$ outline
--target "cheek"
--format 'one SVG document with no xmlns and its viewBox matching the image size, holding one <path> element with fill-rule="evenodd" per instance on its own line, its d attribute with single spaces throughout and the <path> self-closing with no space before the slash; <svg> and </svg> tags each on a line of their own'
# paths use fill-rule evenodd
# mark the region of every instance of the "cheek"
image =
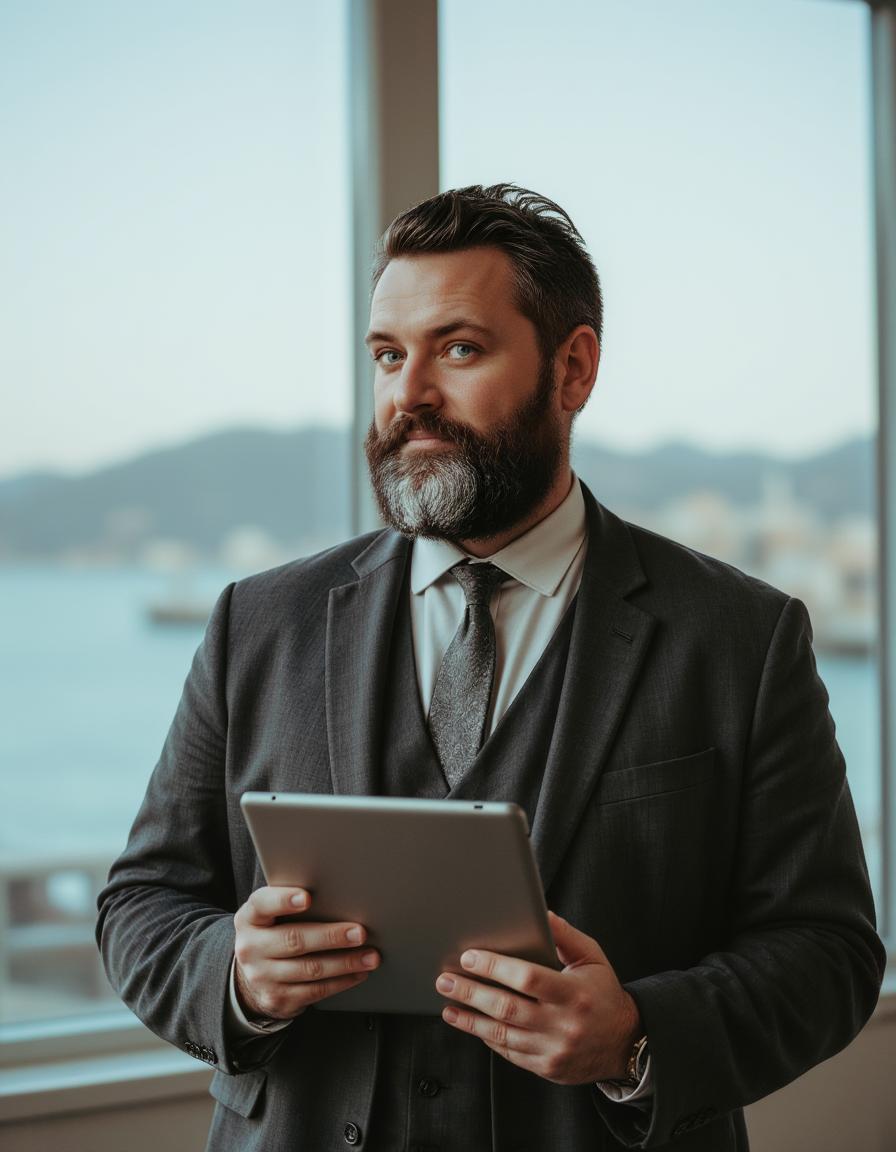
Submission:
<svg viewBox="0 0 896 1152">
<path fill-rule="evenodd" d="M 505 379 L 487 389 L 479 390 L 471 394 L 457 405 L 458 410 L 463 410 L 464 418 L 473 426 L 482 431 L 488 430 L 513 418 L 525 400 Z"/>
<path fill-rule="evenodd" d="M 375 385 L 373 398 L 374 412 L 374 421 L 378 431 L 382 432 L 391 422 L 394 416 L 394 409 L 390 389 Z"/>
</svg>

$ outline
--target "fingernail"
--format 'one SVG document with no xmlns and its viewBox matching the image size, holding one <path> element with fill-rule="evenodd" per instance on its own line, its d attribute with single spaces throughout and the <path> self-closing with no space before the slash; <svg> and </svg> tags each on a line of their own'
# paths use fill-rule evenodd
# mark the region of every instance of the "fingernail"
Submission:
<svg viewBox="0 0 896 1152">
<path fill-rule="evenodd" d="M 378 962 L 378 954 L 374 951 L 364 952 L 361 958 L 362 965 L 368 968 L 373 968 L 377 966 Z"/>
<path fill-rule="evenodd" d="M 346 935 L 347 940 L 351 943 L 357 944 L 362 942 L 363 934 L 359 927 L 353 927 L 347 930 Z"/>
<path fill-rule="evenodd" d="M 290 903 L 297 908 L 304 908 L 307 903 L 307 896 L 303 893 L 298 893 L 291 896 Z"/>
<path fill-rule="evenodd" d="M 460 958 L 461 965 L 465 968 L 470 969 L 474 967 L 478 960 L 478 954 L 474 951 L 466 951 Z"/>
<path fill-rule="evenodd" d="M 442 1015 L 444 1020 L 450 1023 L 455 1023 L 457 1020 L 459 1015 L 457 1010 L 453 1007 L 446 1007 L 443 1011 Z"/>
<path fill-rule="evenodd" d="M 455 981 L 451 976 L 443 974 L 438 979 L 436 983 L 437 989 L 442 992 L 449 993 L 453 991 L 455 987 Z"/>
</svg>

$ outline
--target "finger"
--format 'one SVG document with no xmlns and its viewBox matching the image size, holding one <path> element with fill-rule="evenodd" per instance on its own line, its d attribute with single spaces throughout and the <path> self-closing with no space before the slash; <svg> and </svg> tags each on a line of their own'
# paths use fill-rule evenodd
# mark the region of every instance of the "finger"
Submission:
<svg viewBox="0 0 896 1152">
<path fill-rule="evenodd" d="M 345 991 L 362 983 L 368 978 L 369 973 L 355 973 L 316 982 L 272 985 L 254 997 L 254 1005 L 259 1013 L 270 1018 L 281 1020 L 292 1019 L 311 1005 L 338 993 Z"/>
<path fill-rule="evenodd" d="M 549 925 L 560 960 L 567 968 L 586 963 L 608 964 L 607 958 L 597 941 L 577 929 L 567 921 L 549 910 Z"/>
<path fill-rule="evenodd" d="M 366 941 L 366 930 L 364 926 L 353 923 L 332 923 L 289 921 L 270 928 L 266 931 L 265 954 L 272 959 L 288 959 L 312 953 L 324 952 L 358 947 Z"/>
<path fill-rule="evenodd" d="M 562 1003 L 567 995 L 566 982 L 561 978 L 561 974 L 539 965 L 516 958 L 476 949 L 464 952 L 459 960 L 465 971 L 480 979 L 489 980 L 513 989 L 533 999 L 549 1003 Z"/>
<path fill-rule="evenodd" d="M 295 960 L 274 960 L 270 962 L 267 972 L 270 979 L 275 982 L 285 984 L 317 982 L 334 978 L 357 972 L 369 972 L 375 970 L 381 963 L 379 953 L 372 949 L 330 952 L 311 953 Z"/>
<path fill-rule="evenodd" d="M 478 1037 L 499 1054 L 516 1063 L 522 1058 L 536 1056 L 543 1044 L 543 1039 L 536 1033 L 523 1029 L 516 1028 L 505 1023 L 450 1004 L 442 1011 L 443 1020 L 456 1029 Z"/>
<path fill-rule="evenodd" d="M 360 972 L 312 983 L 296 984 L 290 986 L 301 1002 L 301 1007 L 306 1007 L 336 994 L 354 987 L 368 979 L 370 972 Z"/>
<path fill-rule="evenodd" d="M 276 918 L 305 910 L 310 906 L 310 894 L 302 888 L 267 886 L 255 890 L 237 914 L 238 918 L 243 912 L 247 922 L 259 926 L 272 924 Z"/>
<path fill-rule="evenodd" d="M 541 1016 L 538 1002 L 501 987 L 483 984 L 452 973 L 442 973 L 436 981 L 436 988 L 441 994 L 463 1006 L 471 1008 L 484 1015 L 512 1027 L 530 1030 L 538 1028 Z"/>
</svg>

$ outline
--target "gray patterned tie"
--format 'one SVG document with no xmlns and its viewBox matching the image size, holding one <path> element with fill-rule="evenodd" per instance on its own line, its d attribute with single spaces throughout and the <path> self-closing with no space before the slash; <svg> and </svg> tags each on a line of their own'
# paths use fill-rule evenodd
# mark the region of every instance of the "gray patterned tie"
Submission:
<svg viewBox="0 0 896 1152">
<path fill-rule="evenodd" d="M 449 570 L 464 590 L 467 604 L 465 614 L 440 666 L 429 711 L 430 733 L 447 781 L 454 788 L 472 764 L 482 743 L 495 669 L 495 634 L 489 606 L 494 591 L 506 574 L 490 563 L 471 564 L 463 561 Z"/>
</svg>

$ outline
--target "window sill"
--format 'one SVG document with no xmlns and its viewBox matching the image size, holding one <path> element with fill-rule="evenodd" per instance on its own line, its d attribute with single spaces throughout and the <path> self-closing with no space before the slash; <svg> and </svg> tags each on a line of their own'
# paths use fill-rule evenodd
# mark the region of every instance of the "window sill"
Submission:
<svg viewBox="0 0 896 1152">
<path fill-rule="evenodd" d="M 160 1042 L 160 1050 L 48 1063 L 27 1068 L 0 1070 L 0 1123 L 25 1120 L 202 1094 L 207 1091 L 211 1074 L 209 1069 L 192 1058 Z"/>
<path fill-rule="evenodd" d="M 140 1027 L 129 1028 L 131 1050 L 0 1069 L 0 1124 L 204 1094 L 207 1090 L 212 1073 L 209 1068 L 153 1036 Z M 890 968 L 878 1006 L 867 1027 L 893 1027 L 896 1022 L 896 970 Z M 128 1033 L 122 1028 L 121 1042 Z"/>
</svg>

